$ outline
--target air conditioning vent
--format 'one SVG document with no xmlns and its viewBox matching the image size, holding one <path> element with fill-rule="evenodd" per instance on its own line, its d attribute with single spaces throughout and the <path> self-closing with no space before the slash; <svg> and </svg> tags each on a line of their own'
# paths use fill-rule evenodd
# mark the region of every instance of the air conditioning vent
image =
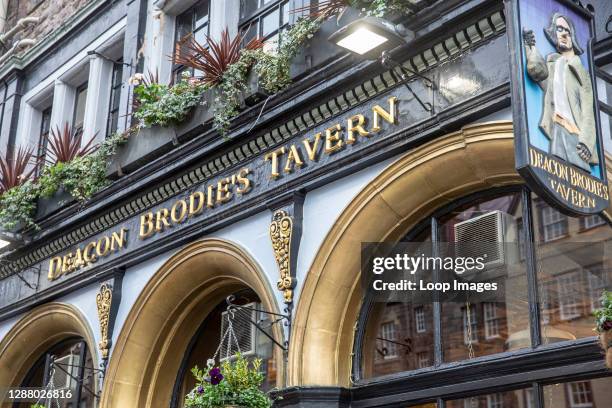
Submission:
<svg viewBox="0 0 612 408">
<path fill-rule="evenodd" d="M 240 308 L 233 311 L 232 327 L 236 337 L 236 339 L 230 338 L 228 343 L 228 337 L 232 337 L 230 333 L 224 340 L 223 337 L 229 325 L 230 313 L 226 311 L 222 313 L 221 326 L 221 339 L 220 360 L 224 361 L 232 358 L 235 354 L 239 352 L 244 356 L 254 355 L 256 352 L 256 327 L 250 322 L 258 322 L 258 312 L 254 310 L 249 310 Z M 250 303 L 243 306 L 250 308 L 259 309 L 259 303 Z M 236 344 L 237 339 L 239 351 Z"/>
<path fill-rule="evenodd" d="M 72 353 L 68 355 L 54 360 L 53 365 L 54 363 L 53 382 L 55 387 L 59 389 L 61 388 L 76 389 L 76 381 L 74 378 L 78 378 L 78 374 L 79 356 Z M 71 377 L 66 373 L 69 373 L 73 376 Z"/>
<path fill-rule="evenodd" d="M 507 250 L 513 246 L 508 244 L 517 244 L 517 233 L 516 222 L 511 215 L 501 211 L 496 210 L 462 222 L 455 224 L 454 228 L 455 242 L 456 242 L 455 249 L 456 256 L 467 257 L 477 257 L 487 254 L 485 265 L 486 269 L 507 265 L 511 260 L 514 261 L 514 255 Z"/>
</svg>

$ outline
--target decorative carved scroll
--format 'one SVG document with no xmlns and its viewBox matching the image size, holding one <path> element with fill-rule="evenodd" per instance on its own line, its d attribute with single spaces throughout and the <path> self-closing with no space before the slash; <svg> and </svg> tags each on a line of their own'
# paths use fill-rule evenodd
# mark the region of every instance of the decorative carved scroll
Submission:
<svg viewBox="0 0 612 408">
<path fill-rule="evenodd" d="M 278 289 L 282 291 L 284 295 L 284 299 L 285 303 L 293 303 L 293 289 L 296 285 L 296 281 L 291 272 L 291 252 L 293 229 L 293 220 L 286 210 L 278 210 L 274 212 L 270 226 L 270 236 L 275 256 L 276 261 L 278 265 L 280 273 L 280 278 L 277 283 Z"/>
</svg>

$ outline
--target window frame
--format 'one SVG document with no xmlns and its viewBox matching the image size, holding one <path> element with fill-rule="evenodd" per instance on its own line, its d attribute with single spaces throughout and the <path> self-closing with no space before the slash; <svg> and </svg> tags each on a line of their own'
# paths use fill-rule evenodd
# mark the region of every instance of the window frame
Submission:
<svg viewBox="0 0 612 408">
<path fill-rule="evenodd" d="M 109 105 L 106 123 L 106 137 L 110 136 L 117 131 L 119 122 L 119 115 L 121 104 L 120 96 L 123 85 L 122 77 L 124 72 L 123 67 L 124 67 L 123 58 L 118 59 L 120 60 L 113 61 L 113 67 L 111 81 L 109 101 Z M 112 118 L 115 113 L 117 114 L 117 118 L 114 130 Z M 116 106 L 112 103 L 116 100 L 117 102 Z"/>
<path fill-rule="evenodd" d="M 415 329 L 417 333 L 424 333 L 428 330 L 427 329 L 424 306 L 418 306 L 414 308 L 415 324 Z"/>
<path fill-rule="evenodd" d="M 80 344 L 81 346 L 79 354 L 78 379 L 71 381 L 76 381 L 80 386 L 75 387 L 74 393 L 70 402 L 71 406 L 79 407 L 83 393 L 83 387 L 82 383 L 85 377 L 85 363 L 87 355 L 92 353 L 84 339 L 76 337 L 71 337 L 62 340 L 45 351 L 36 361 L 29 370 L 21 383 L 22 387 L 29 387 L 32 385 L 28 385 L 32 380 L 35 370 L 40 364 L 44 364 L 44 369 L 43 383 L 39 387 L 44 388 L 49 379 L 48 377 L 50 369 L 51 357 L 59 350 L 65 347 L 68 343 Z M 16 408 L 20 406 L 21 402 L 14 402 L 12 406 Z M 94 363 L 93 356 L 91 356 Z"/>
<path fill-rule="evenodd" d="M 437 402 L 440 408 L 447 400 L 523 388 L 529 381 L 533 394 L 533 408 L 544 408 L 543 389 L 546 384 L 607 376 L 594 368 L 586 371 L 582 368 L 583 360 L 579 357 L 564 363 L 563 374 L 553 378 L 542 370 L 542 377 L 529 379 L 522 375 L 522 383 L 514 380 L 491 383 L 490 378 L 499 372 L 500 367 L 517 367 L 539 361 L 553 363 L 561 350 L 598 354 L 594 336 L 550 344 L 545 343 L 544 329 L 540 317 L 539 297 L 541 281 L 537 280 L 536 248 L 540 243 L 535 241 L 534 227 L 541 227 L 537 214 L 542 203 L 526 185 L 516 185 L 490 189 L 465 196 L 442 208 L 433 211 L 416 224 L 400 242 L 409 242 L 416 239 L 426 230 L 431 230 L 431 241 L 440 242 L 439 219 L 456 209 L 478 200 L 488 200 L 505 194 L 519 193 L 522 212 L 518 213 L 525 227 L 522 232 L 525 243 L 526 282 L 529 307 L 529 331 L 531 343 L 519 351 L 510 350 L 478 357 L 474 360 L 444 361 L 442 342 L 441 304 L 433 301 L 433 340 L 433 361 L 431 367 L 405 370 L 374 377 L 364 377 L 364 347 L 368 325 L 368 319 L 374 308 L 373 299 L 364 298 L 357 322 L 353 344 L 351 382 L 363 400 L 363 407 L 370 406 L 366 396 L 373 392 L 379 396 L 372 404 L 376 405 L 386 401 L 396 404 L 400 393 L 428 389 L 419 393 L 419 400 L 401 399 L 404 406 L 416 403 Z M 444 381 L 440 384 L 440 374 L 449 380 L 473 372 L 477 379 L 456 388 L 453 381 L 453 392 L 447 390 L 449 383 Z M 417 388 L 407 385 L 414 381 L 419 384 Z M 544 370 L 549 366 L 544 365 L 540 368 Z M 475 386 L 480 394 L 476 394 Z"/>
<path fill-rule="evenodd" d="M 192 77 L 195 75 L 195 70 L 191 68 L 188 68 L 181 64 L 174 64 L 174 58 L 178 50 L 178 45 L 179 41 L 186 41 L 194 35 L 194 33 L 200 31 L 205 25 L 206 34 L 207 38 L 210 34 L 210 15 L 211 9 L 210 4 L 211 0 L 199 0 L 194 3 L 175 16 L 175 21 L 173 37 L 173 48 L 172 52 L 173 58 L 172 62 L 171 77 L 173 82 L 177 82 L 182 72 L 190 71 Z M 179 39 L 178 26 L 180 19 L 189 13 L 192 13 L 191 24 L 191 31 Z M 205 2 L 207 5 L 207 15 L 208 17 L 206 23 L 196 26 L 196 15 L 195 10 L 200 4 Z M 206 44 L 202 44 L 201 45 L 206 46 Z"/>
<path fill-rule="evenodd" d="M 254 24 L 256 26 L 257 30 L 255 34 L 255 38 L 259 38 L 265 43 L 269 40 L 278 35 L 280 40 L 279 34 L 293 24 L 295 18 L 289 11 L 287 14 L 287 21 L 283 21 L 283 7 L 286 6 L 288 10 L 292 9 L 293 0 L 271 0 L 269 3 L 259 7 L 249 15 L 240 18 L 238 26 L 238 32 L 244 36 Z M 265 17 L 275 12 L 275 9 L 278 13 L 278 24 L 275 29 L 265 36 L 263 34 L 263 21 Z M 240 14 L 242 15 L 242 10 L 240 10 Z M 257 0 L 262 2 L 265 0 Z"/>
<path fill-rule="evenodd" d="M 71 127 L 74 135 L 78 129 L 83 131 L 85 124 L 85 119 L 87 100 L 87 94 L 89 91 L 89 85 L 88 81 L 86 81 L 80 85 L 75 89 L 75 93 Z M 85 95 L 83 109 L 83 122 L 81 128 L 76 128 L 76 122 L 79 103 L 79 96 L 85 89 Z"/>
</svg>

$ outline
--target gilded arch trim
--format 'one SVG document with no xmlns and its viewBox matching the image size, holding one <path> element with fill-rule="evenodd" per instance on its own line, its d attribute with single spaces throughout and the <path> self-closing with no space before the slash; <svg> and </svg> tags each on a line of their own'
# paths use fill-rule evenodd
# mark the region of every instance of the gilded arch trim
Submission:
<svg viewBox="0 0 612 408">
<path fill-rule="evenodd" d="M 305 280 L 296 310 L 289 353 L 289 384 L 297 386 L 350 386 L 351 356 L 355 327 L 362 299 L 359 283 L 360 242 L 396 240 L 411 227 L 434 210 L 463 196 L 490 188 L 523 183 L 515 169 L 512 122 L 506 121 L 472 124 L 414 149 L 390 165 L 355 197 L 340 216 L 320 247 Z M 609 208 L 603 215 L 609 218 L 612 212 Z"/>
<path fill-rule="evenodd" d="M 0 384 L 7 386 L 19 386 L 30 369 L 41 356 L 45 352 L 54 345 L 65 339 L 72 337 L 80 337 L 85 340 L 92 356 L 94 367 L 98 367 L 98 360 L 96 344 L 92 330 L 82 313 L 74 306 L 64 303 L 52 302 L 33 309 L 17 322 L 0 343 Z M 94 381 L 95 387 L 99 385 Z"/>
<path fill-rule="evenodd" d="M 265 309 L 275 311 L 279 310 L 272 289 L 266 277 L 254 259 L 244 250 L 235 244 L 225 240 L 210 238 L 190 244 L 173 256 L 154 274 L 137 299 L 124 323 L 111 355 L 102 394 L 100 407 L 138 407 L 169 406 L 174 384 L 187 345 L 205 317 L 226 296 L 238 288 L 249 287 L 257 293 Z M 278 329 L 275 335 L 279 340 L 282 335 Z M 282 362 L 282 357 L 279 352 L 275 357 Z"/>
</svg>

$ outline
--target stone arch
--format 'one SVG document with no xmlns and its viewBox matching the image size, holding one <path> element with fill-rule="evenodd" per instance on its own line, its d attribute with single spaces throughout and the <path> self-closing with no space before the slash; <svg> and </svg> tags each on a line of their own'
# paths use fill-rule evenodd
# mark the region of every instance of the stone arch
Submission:
<svg viewBox="0 0 612 408">
<path fill-rule="evenodd" d="M 111 355 L 102 394 L 101 407 L 136 407 L 169 406 L 178 372 L 187 346 L 203 320 L 216 305 L 235 290 L 249 287 L 259 296 L 263 308 L 274 311 L 278 309 L 272 290 L 263 272 L 252 258 L 243 249 L 228 241 L 210 238 L 198 241 L 187 246 L 174 255 L 154 274 L 137 299 L 125 321 Z M 278 353 L 274 355 L 280 363 L 282 357 Z M 278 330 L 275 335 L 279 340 L 282 334 Z"/>
<path fill-rule="evenodd" d="M 84 339 L 91 353 L 94 367 L 98 367 L 97 348 L 92 330 L 86 319 L 76 307 L 65 303 L 51 302 L 35 308 L 22 317 L 6 335 L 0 343 L 0 383 L 7 387 L 15 387 L 20 385 L 31 368 L 42 355 L 54 345 L 66 339 L 77 337 Z"/>
<path fill-rule="evenodd" d="M 325 238 L 310 268 L 297 305 L 289 353 L 289 384 L 299 386 L 350 386 L 351 356 L 354 333 L 362 298 L 359 280 L 361 242 L 394 241 L 434 210 L 463 196 L 485 189 L 521 183 L 521 179 L 515 170 L 514 159 L 513 130 L 511 122 L 504 121 L 471 125 L 414 149 L 390 165 L 355 197 L 343 212 Z"/>
</svg>

